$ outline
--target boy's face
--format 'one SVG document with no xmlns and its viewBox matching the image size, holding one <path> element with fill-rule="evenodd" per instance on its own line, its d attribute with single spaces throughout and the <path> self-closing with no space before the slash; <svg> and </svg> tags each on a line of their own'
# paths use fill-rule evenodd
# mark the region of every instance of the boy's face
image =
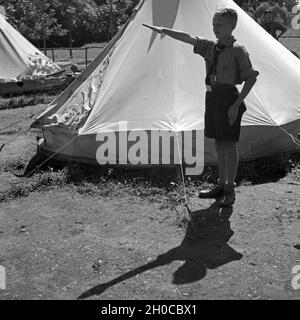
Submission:
<svg viewBox="0 0 300 320">
<path fill-rule="evenodd" d="M 217 39 L 222 41 L 227 39 L 231 36 L 234 29 L 234 28 L 230 19 L 220 16 L 215 16 L 213 19 L 213 30 Z"/>
</svg>

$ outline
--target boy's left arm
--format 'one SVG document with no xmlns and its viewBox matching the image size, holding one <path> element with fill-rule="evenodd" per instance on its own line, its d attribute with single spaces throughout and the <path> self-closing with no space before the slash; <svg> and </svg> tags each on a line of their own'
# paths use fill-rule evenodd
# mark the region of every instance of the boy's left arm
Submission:
<svg viewBox="0 0 300 320">
<path fill-rule="evenodd" d="M 240 76 L 240 79 L 245 82 L 242 90 L 239 95 L 238 99 L 235 102 L 229 109 L 228 113 L 229 121 L 230 125 L 233 125 L 237 118 L 239 107 L 244 100 L 247 96 L 256 82 L 256 77 L 258 76 L 259 72 L 253 69 L 247 50 L 242 46 L 237 49 L 237 59 Z"/>
<path fill-rule="evenodd" d="M 256 82 L 257 81 L 256 77 L 252 77 L 254 78 L 250 78 L 245 81 L 243 88 L 239 95 L 238 99 L 236 101 L 229 109 L 228 113 L 229 121 L 230 125 L 233 125 L 237 118 L 238 113 L 240 104 L 242 103 L 249 93 Z"/>
</svg>

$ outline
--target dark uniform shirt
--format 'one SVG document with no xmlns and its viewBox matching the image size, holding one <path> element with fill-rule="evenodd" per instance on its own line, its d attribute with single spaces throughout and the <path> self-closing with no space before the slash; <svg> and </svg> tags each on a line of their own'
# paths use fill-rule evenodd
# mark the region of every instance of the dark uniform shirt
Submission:
<svg viewBox="0 0 300 320">
<path fill-rule="evenodd" d="M 242 46 L 236 43 L 236 40 L 233 36 L 225 45 L 224 43 L 225 47 L 220 54 L 218 60 L 216 67 L 216 82 L 219 83 L 231 84 L 233 85 L 240 84 L 246 80 L 257 76 L 259 72 L 255 70 L 252 66 L 248 53 L 244 46 Z M 203 38 L 197 37 L 197 41 L 194 47 L 194 53 L 201 55 L 205 60 L 207 73 L 210 69 L 210 66 L 213 64 L 215 43 L 214 41 Z"/>
</svg>

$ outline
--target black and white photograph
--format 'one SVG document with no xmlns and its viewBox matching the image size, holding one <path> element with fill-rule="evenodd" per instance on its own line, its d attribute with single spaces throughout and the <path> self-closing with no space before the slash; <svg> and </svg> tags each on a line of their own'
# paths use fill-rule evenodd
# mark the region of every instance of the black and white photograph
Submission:
<svg viewBox="0 0 300 320">
<path fill-rule="evenodd" d="M 300 301 L 300 0 L 216 0 L 0 0 L 0 303 L 24 300 L 86 301 L 93 302 L 96 317 L 90 319 L 184 316 L 198 318 L 202 316 L 201 305 L 217 313 L 219 301 Z M 213 300 L 217 305 L 204 305 Z M 56 306 L 48 306 L 50 314 Z"/>
</svg>

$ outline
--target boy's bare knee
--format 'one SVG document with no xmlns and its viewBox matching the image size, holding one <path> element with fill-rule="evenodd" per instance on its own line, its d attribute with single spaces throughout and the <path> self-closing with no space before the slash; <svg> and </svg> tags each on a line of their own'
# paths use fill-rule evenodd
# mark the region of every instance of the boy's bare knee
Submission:
<svg viewBox="0 0 300 320">
<path fill-rule="evenodd" d="M 220 140 L 215 140 L 216 145 L 220 146 L 221 147 L 228 146 L 236 143 L 234 141 Z"/>
<path fill-rule="evenodd" d="M 231 148 L 236 148 L 237 147 L 237 143 L 234 141 L 227 141 L 227 146 Z"/>
<path fill-rule="evenodd" d="M 225 150 L 226 148 L 224 142 L 224 141 L 219 140 L 215 140 L 215 144 L 216 150 L 217 152 L 221 152 Z"/>
<path fill-rule="evenodd" d="M 237 143 L 234 141 L 227 141 L 223 140 L 225 141 L 218 141 L 218 148 L 224 150 L 229 151 L 233 151 L 237 149 Z"/>
</svg>

